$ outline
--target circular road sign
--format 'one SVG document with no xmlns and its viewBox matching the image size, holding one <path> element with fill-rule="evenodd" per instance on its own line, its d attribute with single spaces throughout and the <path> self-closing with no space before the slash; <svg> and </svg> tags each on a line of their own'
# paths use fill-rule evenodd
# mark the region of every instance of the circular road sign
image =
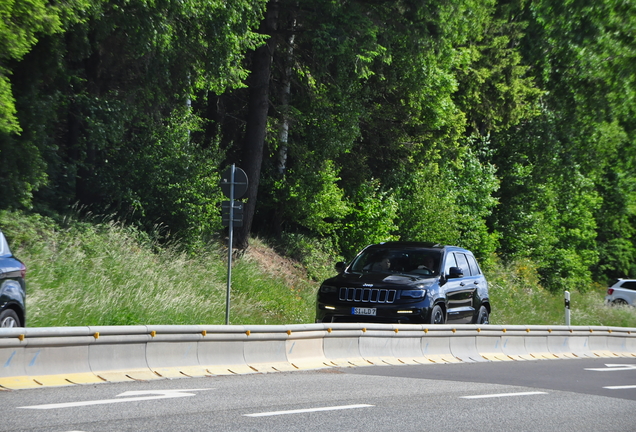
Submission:
<svg viewBox="0 0 636 432">
<path fill-rule="evenodd" d="M 241 199 L 245 194 L 248 187 L 248 179 L 246 173 L 240 168 L 231 166 L 222 173 L 220 185 L 223 193 L 225 196 L 231 199 Z M 234 168 L 234 197 L 231 196 L 231 187 L 232 171 Z"/>
</svg>

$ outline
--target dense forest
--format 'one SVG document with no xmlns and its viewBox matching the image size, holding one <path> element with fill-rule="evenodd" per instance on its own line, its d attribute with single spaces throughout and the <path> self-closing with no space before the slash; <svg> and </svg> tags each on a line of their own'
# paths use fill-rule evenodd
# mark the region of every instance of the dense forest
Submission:
<svg viewBox="0 0 636 432">
<path fill-rule="evenodd" d="M 243 169 L 251 181 L 245 200 L 245 224 L 235 232 L 236 247 L 246 248 L 252 234 L 298 249 L 318 248 L 346 257 L 368 243 L 396 239 L 458 244 L 474 251 L 483 261 L 524 259 L 534 263 L 544 286 L 551 290 L 579 289 L 617 277 L 636 277 L 636 1 L 632 0 L 120 0 L 1 0 L 0 9 L 0 208 L 58 217 L 73 213 L 108 215 L 148 231 L 160 230 L 188 246 L 222 237 L 220 175 L 231 163 Z"/>
</svg>

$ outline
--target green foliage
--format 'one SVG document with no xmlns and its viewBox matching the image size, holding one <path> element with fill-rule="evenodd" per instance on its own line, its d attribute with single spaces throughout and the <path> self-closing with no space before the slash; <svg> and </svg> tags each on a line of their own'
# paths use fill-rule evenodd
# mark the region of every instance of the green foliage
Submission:
<svg viewBox="0 0 636 432">
<path fill-rule="evenodd" d="M 111 203 L 117 203 L 117 214 L 126 214 L 128 220 L 146 224 L 146 229 L 153 229 L 149 224 L 159 221 L 181 237 L 191 243 L 220 230 L 220 202 L 223 198 L 218 186 L 220 177 L 217 172 L 220 162 L 218 151 L 213 148 L 203 148 L 192 142 L 191 137 L 200 127 L 200 120 L 185 109 L 176 110 L 171 117 L 166 119 L 164 125 L 158 125 L 146 143 L 143 135 L 132 141 L 140 149 L 133 154 L 123 151 L 113 153 L 112 168 L 113 183 L 106 188 L 112 193 Z"/>
<path fill-rule="evenodd" d="M 400 239 L 392 233 L 397 229 L 396 220 L 398 213 L 398 203 L 392 192 L 384 190 L 378 181 L 371 181 L 361 185 L 356 193 L 351 199 L 353 209 L 345 220 L 339 238 L 340 249 L 343 255 L 349 259 L 353 258 L 358 251 L 369 244 Z"/>
<path fill-rule="evenodd" d="M 458 223 L 459 209 L 456 203 L 456 194 L 457 190 L 453 188 L 450 179 L 442 174 L 436 165 L 432 164 L 428 168 L 413 172 L 410 176 L 405 179 L 403 185 L 399 190 L 399 234 L 401 240 L 414 241 L 424 241 L 445 244 L 457 244 L 460 237 L 460 227 Z"/>
<path fill-rule="evenodd" d="M 502 232 L 501 248 L 505 257 L 530 257 L 537 263 L 545 285 L 552 290 L 572 289 L 589 285 L 591 281 L 591 267 L 597 263 L 598 257 L 595 241 L 597 224 L 594 215 L 601 202 L 592 179 L 584 174 L 583 168 L 571 159 L 568 151 L 557 137 L 555 128 L 558 122 L 546 115 L 535 118 L 515 134 L 497 137 L 500 150 L 494 158 L 502 173 L 502 187 L 498 193 L 501 204 L 493 219 L 496 229 Z"/>
<path fill-rule="evenodd" d="M 15 103 L 9 78 L 11 71 L 6 64 L 11 60 L 20 60 L 31 48 L 37 41 L 37 33 L 48 34 L 56 33 L 61 30 L 62 23 L 60 17 L 61 8 L 51 4 L 48 0 L 5 0 L 0 5 L 0 48 L 0 134 L 20 133 L 21 128 L 17 120 Z"/>
<path fill-rule="evenodd" d="M 192 250 L 220 233 L 218 174 L 228 163 L 244 163 L 243 140 L 250 82 L 251 52 L 270 37 L 273 58 L 269 95 L 268 139 L 259 184 L 254 232 L 279 240 L 312 269 L 312 277 L 325 273 L 324 256 L 332 253 L 349 257 L 366 244 L 394 239 L 435 241 L 466 246 L 490 269 L 498 256 L 509 263 L 530 259 L 546 290 L 589 289 L 591 281 L 636 275 L 636 44 L 636 5 L 622 1 L 524 0 L 392 1 L 279 0 L 277 31 L 268 36 L 256 32 L 268 4 L 265 0 L 143 0 L 85 1 L 6 0 L 0 6 L 0 209 L 24 208 L 51 215 L 66 214 L 75 206 L 93 214 L 110 214 L 151 234 L 157 227 L 187 242 Z M 275 139 L 285 119 L 290 135 L 284 146 Z M 281 172 L 277 160 L 284 149 L 287 163 Z"/>
<path fill-rule="evenodd" d="M 276 241 L 276 249 L 280 251 L 284 256 L 292 258 L 301 264 L 307 272 L 307 275 L 311 280 L 319 282 L 332 276 L 334 271 L 334 259 L 337 261 L 344 261 L 338 254 L 338 249 L 336 244 L 328 237 L 314 238 L 306 235 L 295 233 L 283 233 L 282 238 Z"/>
<path fill-rule="evenodd" d="M 405 177 L 399 190 L 399 205 L 398 232 L 402 240 L 419 241 L 428 241 L 443 244 L 459 245 L 471 249 L 482 261 L 491 256 L 498 249 L 497 234 L 489 231 L 486 222 L 498 201 L 491 195 L 499 188 L 499 182 L 496 176 L 494 166 L 480 161 L 478 155 L 483 149 L 473 150 L 467 146 L 462 148 L 459 158 L 455 161 L 450 161 L 441 167 L 434 163 Z M 470 145 L 475 145 L 474 141 L 469 141 Z"/>
<path fill-rule="evenodd" d="M 210 190 L 219 169 L 220 154 L 217 143 L 207 138 L 202 130 L 202 117 L 197 107 L 211 93 L 242 86 L 248 71 L 242 62 L 245 52 L 264 40 L 251 29 L 258 25 L 265 3 L 261 0 L 233 2 L 229 8 L 223 1 L 135 1 L 86 3 L 76 1 L 56 10 L 62 19 L 48 37 L 42 33 L 20 52 L 23 60 L 12 64 L 12 79 L 20 121 L 25 132 L 21 136 L 5 134 L 0 136 L 0 149 L 3 155 L 0 169 L 8 191 L 0 207 L 29 207 L 34 203 L 39 211 L 64 212 L 77 202 L 97 213 L 118 212 L 119 217 L 137 221 L 149 228 L 160 222 L 184 236 L 197 237 L 189 232 L 193 226 L 211 236 L 219 227 L 216 220 L 218 192 Z M 38 27 L 21 31 L 38 31 Z"/>
<path fill-rule="evenodd" d="M 494 308 L 490 323 L 512 325 L 520 324 L 529 325 L 565 325 L 564 291 L 554 292 L 543 287 L 537 267 L 531 260 L 519 259 L 506 264 L 496 260 L 493 265 L 486 273 L 489 283 L 490 300 Z M 635 308 L 609 307 L 604 305 L 605 287 L 592 284 L 570 292 L 571 325 L 589 325 L 633 327 L 636 323 L 636 312 Z"/>
<path fill-rule="evenodd" d="M 497 2 L 491 19 L 486 22 L 483 31 L 479 33 L 460 49 L 461 56 L 457 66 L 457 78 L 460 83 L 454 98 L 468 118 L 469 130 L 484 135 L 507 129 L 534 115 L 535 109 L 535 102 L 542 92 L 534 83 L 534 79 L 528 75 L 529 67 L 524 65 L 518 46 L 528 23 L 519 19 L 523 1 Z"/>
<path fill-rule="evenodd" d="M 291 213 L 298 224 L 320 235 L 332 234 L 338 229 L 340 222 L 350 211 L 344 197 L 344 193 L 336 183 L 340 179 L 335 172 L 333 161 L 326 160 L 316 172 L 302 172 L 294 173 L 293 180 L 288 180 L 286 186 L 290 192 L 285 204 L 286 212 Z"/>
<path fill-rule="evenodd" d="M 467 145 L 463 148 L 458 161 L 447 168 L 450 180 L 449 185 L 449 190 L 453 190 L 456 195 L 455 201 L 458 211 L 455 221 L 459 231 L 459 237 L 456 243 L 473 251 L 483 262 L 495 253 L 499 245 L 497 232 L 491 232 L 488 228 L 486 222 L 499 202 L 493 195 L 499 188 L 499 180 L 496 175 L 496 168 L 488 159 L 490 152 L 488 148 L 489 144 L 486 140 L 481 141 L 475 138 L 467 140 Z"/>
</svg>

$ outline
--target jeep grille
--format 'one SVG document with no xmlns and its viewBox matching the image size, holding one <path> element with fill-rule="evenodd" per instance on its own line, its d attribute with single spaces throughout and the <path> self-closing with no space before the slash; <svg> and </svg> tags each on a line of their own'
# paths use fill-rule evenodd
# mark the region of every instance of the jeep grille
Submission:
<svg viewBox="0 0 636 432">
<path fill-rule="evenodd" d="M 396 290 L 364 288 L 359 288 L 341 287 L 339 293 L 339 301 L 358 302 L 385 303 L 394 303 L 396 296 Z"/>
</svg>

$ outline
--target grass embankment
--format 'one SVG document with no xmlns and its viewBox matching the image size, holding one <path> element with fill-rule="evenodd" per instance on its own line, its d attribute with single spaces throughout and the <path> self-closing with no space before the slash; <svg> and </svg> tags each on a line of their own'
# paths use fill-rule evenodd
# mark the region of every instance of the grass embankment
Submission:
<svg viewBox="0 0 636 432">
<path fill-rule="evenodd" d="M 44 218 L 0 211 L 0 226 L 9 238 L 15 254 L 26 263 L 28 291 L 27 319 L 29 327 L 60 326 L 166 324 L 223 324 L 225 320 L 227 267 L 227 253 L 222 245 L 211 245 L 194 253 L 185 251 L 175 246 L 160 246 L 158 242 L 134 229 L 114 223 L 93 224 L 74 222 L 58 224 Z M 288 324 L 313 322 L 315 292 L 320 283 L 307 277 L 307 272 L 300 264 L 278 255 L 259 240 L 252 240 L 252 247 L 236 261 L 232 271 L 232 292 L 230 322 L 234 324 Z M 492 324 L 564 324 L 563 296 L 550 293 L 540 287 L 534 271 L 529 263 L 520 262 L 506 267 L 500 266 L 487 272 L 491 288 L 491 300 L 494 310 Z M 572 325 L 587 325 L 636 326 L 636 310 L 632 308 L 610 308 L 603 306 L 605 287 L 592 287 L 585 293 L 572 292 Z M 311 274 L 325 278 L 324 263 L 313 263 Z"/>
</svg>

